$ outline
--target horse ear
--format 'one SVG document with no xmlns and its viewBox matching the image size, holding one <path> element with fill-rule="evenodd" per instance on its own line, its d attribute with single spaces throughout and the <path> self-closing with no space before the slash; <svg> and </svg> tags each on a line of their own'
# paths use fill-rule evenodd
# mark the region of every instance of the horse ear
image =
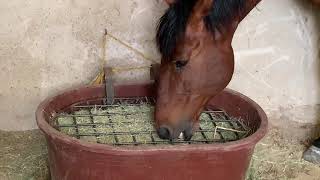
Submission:
<svg viewBox="0 0 320 180">
<path fill-rule="evenodd" d="M 201 29 L 203 25 L 203 18 L 209 14 L 211 9 L 213 5 L 213 1 L 215 0 L 198 0 L 192 10 L 191 16 L 190 16 L 188 25 L 189 31 L 190 29 L 192 34 L 193 33 L 199 31 L 199 27 Z"/>
<path fill-rule="evenodd" d="M 261 0 L 245 0 L 245 5 L 244 10 L 240 13 L 239 22 L 241 22 L 250 12 L 253 8 L 257 6 L 257 4 L 261 2 Z"/>
<path fill-rule="evenodd" d="M 165 2 L 169 5 L 170 5 L 176 2 L 176 0 L 165 0 Z"/>
<path fill-rule="evenodd" d="M 214 0 L 197 0 L 197 1 L 192 11 L 192 13 L 189 20 L 189 26 L 191 26 L 192 30 L 197 30 L 197 29 L 202 22 L 203 22 L 203 18 L 209 14 L 211 9 L 212 9 L 213 3 Z"/>
</svg>

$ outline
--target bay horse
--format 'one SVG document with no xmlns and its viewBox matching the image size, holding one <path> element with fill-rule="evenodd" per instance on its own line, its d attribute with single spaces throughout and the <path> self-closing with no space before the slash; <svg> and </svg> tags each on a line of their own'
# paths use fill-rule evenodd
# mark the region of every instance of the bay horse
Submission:
<svg viewBox="0 0 320 180">
<path fill-rule="evenodd" d="M 169 5 L 169 7 L 161 18 L 158 25 L 156 38 L 158 49 L 162 57 L 161 63 L 156 71 L 157 99 L 155 110 L 155 127 L 160 138 L 174 140 L 182 133 L 187 141 L 191 139 L 194 131 L 199 128 L 199 117 L 203 109 L 209 100 L 223 90 L 229 83 L 232 77 L 234 70 L 234 52 L 231 44 L 235 32 L 239 24 L 245 17 L 261 0 L 166 0 Z"/>
<path fill-rule="evenodd" d="M 314 4 L 319 6 L 320 4 L 320 0 L 312 0 L 310 1 L 314 3 Z M 173 3 L 171 1 L 167 1 L 169 4 L 170 2 Z"/>
</svg>

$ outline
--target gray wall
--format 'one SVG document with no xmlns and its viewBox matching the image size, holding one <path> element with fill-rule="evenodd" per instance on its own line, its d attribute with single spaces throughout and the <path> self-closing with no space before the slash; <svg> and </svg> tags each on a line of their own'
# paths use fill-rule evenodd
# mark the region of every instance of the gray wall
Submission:
<svg viewBox="0 0 320 180">
<path fill-rule="evenodd" d="M 157 19 L 166 7 L 161 0 L 58 0 L 54 1 L 46 0 L 0 0 L 0 118 L 0 129 L 11 130 L 22 130 L 36 128 L 34 116 L 34 111 L 41 100 L 63 89 L 88 83 L 99 70 L 99 65 L 103 50 L 102 42 L 104 29 L 107 28 L 110 33 L 151 57 L 159 59 L 154 42 L 154 31 Z M 236 57 L 236 71 L 230 87 L 243 93 L 254 99 L 263 107 L 274 122 L 287 120 L 310 123 L 316 123 L 318 119 L 319 89 L 319 44 L 320 18 L 317 10 L 299 0 L 264 0 L 246 19 L 239 28 L 233 41 Z M 107 63 L 116 66 L 141 66 L 150 64 L 117 42 L 109 38 L 106 45 Z M 119 80 L 135 80 L 148 78 L 148 70 L 141 70 L 118 74 Z"/>
</svg>

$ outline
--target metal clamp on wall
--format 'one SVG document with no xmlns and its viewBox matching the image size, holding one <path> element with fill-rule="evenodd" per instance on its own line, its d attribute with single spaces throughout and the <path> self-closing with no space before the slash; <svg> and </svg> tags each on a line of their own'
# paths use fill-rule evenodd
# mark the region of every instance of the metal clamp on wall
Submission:
<svg viewBox="0 0 320 180">
<path fill-rule="evenodd" d="M 104 67 L 104 74 L 106 94 L 106 98 L 107 102 L 105 102 L 109 105 L 113 103 L 114 98 L 115 94 L 114 85 L 113 75 L 113 71 L 111 67 Z"/>
<path fill-rule="evenodd" d="M 152 64 L 150 68 L 150 80 L 155 82 L 156 83 L 157 83 L 159 74 L 160 66 L 160 64 Z"/>
</svg>

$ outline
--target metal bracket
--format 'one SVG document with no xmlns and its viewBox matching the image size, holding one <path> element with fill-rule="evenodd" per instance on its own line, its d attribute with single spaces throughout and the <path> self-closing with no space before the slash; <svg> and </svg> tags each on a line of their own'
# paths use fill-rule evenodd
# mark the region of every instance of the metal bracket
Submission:
<svg viewBox="0 0 320 180">
<path fill-rule="evenodd" d="M 104 70 L 105 85 L 106 93 L 106 98 L 107 102 L 105 102 L 109 105 L 113 104 L 115 93 L 114 87 L 113 72 L 111 67 L 105 67 Z"/>
<path fill-rule="evenodd" d="M 159 74 L 160 64 L 152 64 L 150 70 L 150 80 L 154 81 L 156 84 L 158 79 Z"/>
</svg>

